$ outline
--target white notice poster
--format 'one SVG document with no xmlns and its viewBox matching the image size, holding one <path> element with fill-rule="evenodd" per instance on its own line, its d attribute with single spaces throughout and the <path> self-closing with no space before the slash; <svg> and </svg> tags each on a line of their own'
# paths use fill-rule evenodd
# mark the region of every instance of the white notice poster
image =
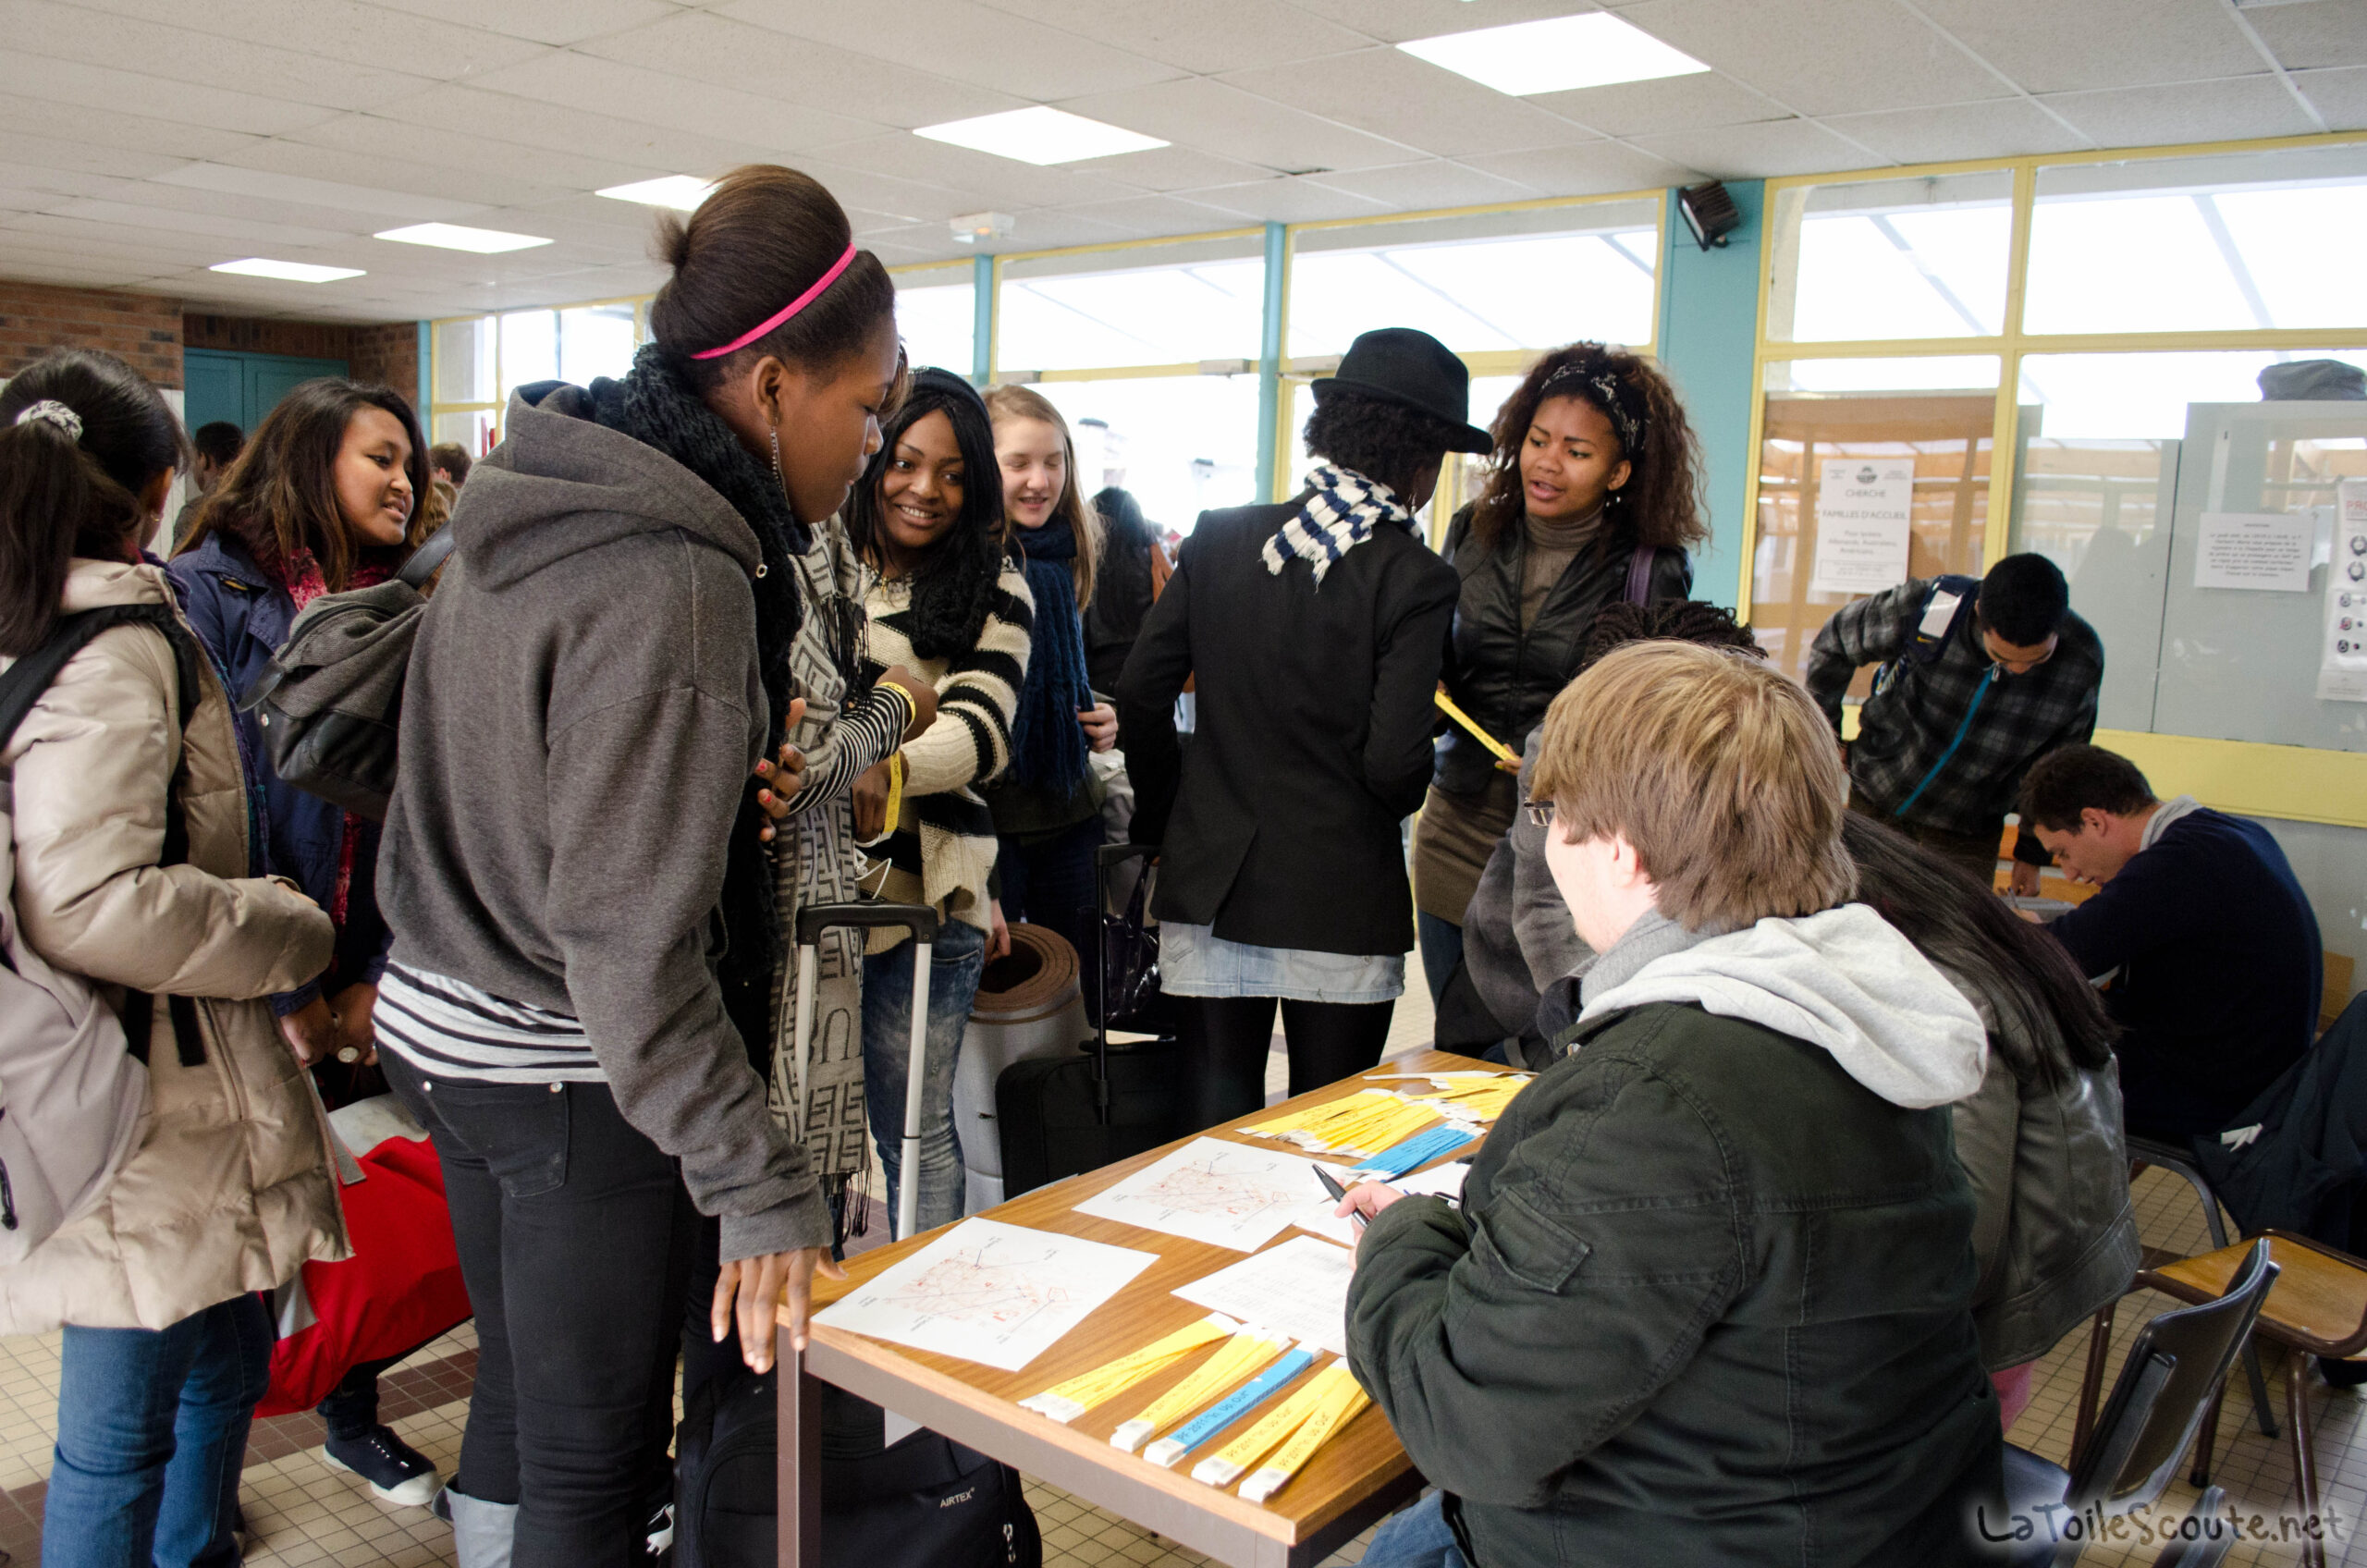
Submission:
<svg viewBox="0 0 2367 1568">
<path fill-rule="evenodd" d="M 2367 480 L 2347 478 L 2339 483 L 2339 501 L 2322 629 L 2321 663 L 2315 696 L 2324 701 L 2367 702 Z"/>
<path fill-rule="evenodd" d="M 2306 514 L 2261 514 L 2206 512 L 2201 515 L 2193 586 L 2198 589 L 2231 589 L 2306 593 L 2314 530 L 2312 520 Z"/>
<path fill-rule="evenodd" d="M 1815 508 L 1817 534 L 1809 592 L 1858 594 L 1878 592 L 1907 581 L 1908 570 L 1913 470 L 1911 461 L 1838 459 L 1822 462 Z"/>
</svg>

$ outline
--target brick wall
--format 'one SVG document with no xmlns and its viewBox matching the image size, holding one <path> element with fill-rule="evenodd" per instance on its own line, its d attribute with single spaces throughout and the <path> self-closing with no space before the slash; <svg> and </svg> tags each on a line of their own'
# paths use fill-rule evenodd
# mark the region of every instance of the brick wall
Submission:
<svg viewBox="0 0 2367 1568">
<path fill-rule="evenodd" d="M 353 379 L 387 384 L 409 398 L 415 398 L 419 376 L 416 323 L 407 321 L 370 325 L 308 322 L 190 313 L 183 319 L 183 341 L 186 348 L 344 360 Z"/>
<path fill-rule="evenodd" d="M 162 387 L 183 386 L 181 358 L 183 320 L 178 302 L 159 297 L 121 291 L 61 288 L 0 280 L 0 376 L 7 376 L 52 348 L 72 346 L 102 349 L 118 355 Z"/>
<path fill-rule="evenodd" d="M 356 379 L 385 384 L 412 401 L 417 399 L 420 378 L 417 323 L 406 321 L 352 327 L 349 358 L 351 373 Z M 420 414 L 423 422 L 427 410 L 420 410 Z"/>
</svg>

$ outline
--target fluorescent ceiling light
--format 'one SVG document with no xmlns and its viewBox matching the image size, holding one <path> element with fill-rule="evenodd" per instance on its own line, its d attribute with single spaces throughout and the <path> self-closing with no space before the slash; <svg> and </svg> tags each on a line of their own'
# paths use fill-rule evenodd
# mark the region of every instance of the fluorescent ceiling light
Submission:
<svg viewBox="0 0 2367 1568">
<path fill-rule="evenodd" d="M 602 189 L 595 192 L 602 197 L 687 211 L 694 211 L 714 189 L 713 181 L 685 175 L 673 175 Z"/>
<path fill-rule="evenodd" d="M 1529 95 L 1699 73 L 1711 68 L 1608 12 L 1594 12 L 1454 33 L 1399 43 L 1399 49 L 1512 96 Z"/>
<path fill-rule="evenodd" d="M 220 273 L 316 284 L 365 276 L 364 270 L 255 258 L 247 258 L 212 265 L 208 270 Z"/>
<path fill-rule="evenodd" d="M 1169 145 L 1167 141 L 1043 105 L 1038 105 L 917 129 L 914 135 L 1038 165 L 1047 165 L 1153 149 Z"/>
<path fill-rule="evenodd" d="M 374 236 L 378 239 L 488 254 L 512 251 L 553 243 L 547 238 L 435 222 L 430 222 L 377 232 Z"/>
</svg>

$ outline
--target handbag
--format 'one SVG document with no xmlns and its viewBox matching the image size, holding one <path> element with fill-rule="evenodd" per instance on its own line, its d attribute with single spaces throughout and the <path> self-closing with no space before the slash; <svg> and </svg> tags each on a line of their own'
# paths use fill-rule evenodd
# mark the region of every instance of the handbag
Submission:
<svg viewBox="0 0 2367 1568">
<path fill-rule="evenodd" d="M 1175 1032 L 1177 1009 L 1160 987 L 1159 935 L 1147 919 L 1149 890 L 1156 870 L 1147 866 L 1136 880 L 1123 914 L 1110 913 L 1106 901 L 1099 906 L 1101 980 L 1098 1000 L 1097 1023 L 1105 1034 L 1110 1029 L 1162 1035 Z M 1145 846 L 1106 846 L 1102 851 L 1101 875 L 1106 878 L 1111 864 L 1130 850 L 1144 856 L 1157 851 Z"/>
</svg>

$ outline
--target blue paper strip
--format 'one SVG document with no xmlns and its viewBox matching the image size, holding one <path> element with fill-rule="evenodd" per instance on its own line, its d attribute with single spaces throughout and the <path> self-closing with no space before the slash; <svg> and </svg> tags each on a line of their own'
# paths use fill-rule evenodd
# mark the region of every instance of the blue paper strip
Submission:
<svg viewBox="0 0 2367 1568">
<path fill-rule="evenodd" d="M 1205 1443 L 1307 1368 L 1315 1359 L 1312 1352 L 1301 1349 L 1292 1353 L 1247 1384 L 1176 1431 L 1168 1440 L 1179 1444 L 1184 1455 Z"/>
<path fill-rule="evenodd" d="M 1355 1169 L 1358 1172 L 1372 1171 L 1392 1179 L 1477 1139 L 1477 1133 L 1452 1124 L 1429 1129 L 1361 1162 Z"/>
</svg>

